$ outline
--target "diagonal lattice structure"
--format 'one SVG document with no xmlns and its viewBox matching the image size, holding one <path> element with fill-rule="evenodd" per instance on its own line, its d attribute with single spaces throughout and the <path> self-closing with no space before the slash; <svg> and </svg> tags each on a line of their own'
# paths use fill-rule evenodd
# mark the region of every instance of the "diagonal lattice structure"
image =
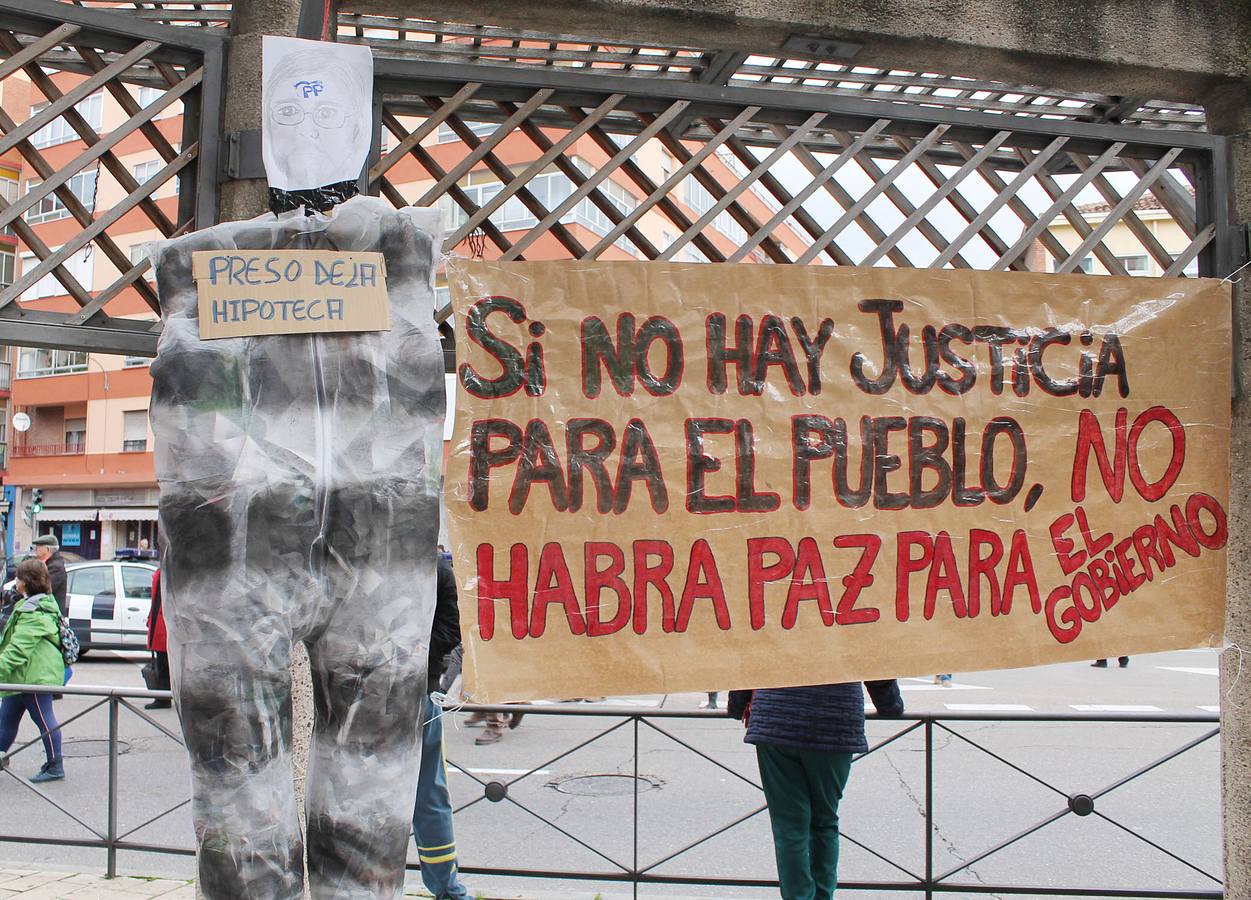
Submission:
<svg viewBox="0 0 1251 900">
<path fill-rule="evenodd" d="M 220 38 L 61 4 L 31 2 L 0 7 L 0 80 L 9 99 L 24 88 L 29 115 L 18 122 L 11 99 L 0 113 L 0 158 L 14 160 L 30 175 L 25 193 L 0 201 L 0 229 L 10 230 L 28 252 L 21 272 L 0 290 L 0 318 L 22 322 L 27 345 L 56 346 L 63 329 L 75 329 L 84 336 L 107 334 L 122 352 L 147 352 L 154 336 L 151 330 L 159 307 L 147 260 L 133 245 L 135 232 L 154 238 L 171 237 L 216 220 L 216 192 L 197 189 L 215 180 L 222 55 Z M 50 275 L 71 301 L 29 302 L 30 290 Z M 122 158 L 146 150 L 158 159 L 140 178 Z M 72 263 L 94 256 L 95 284 L 83 284 Z M 107 94 L 121 111 L 123 121 L 103 121 L 100 98 Z M 61 238 L 68 229 L 35 227 L 58 218 L 71 218 L 74 230 L 53 247 L 49 233 Z M 50 131 L 61 140 L 48 142 Z"/>
<path fill-rule="evenodd" d="M 1229 222 L 1224 139 L 1206 134 L 1203 110 L 1183 104 L 986 81 L 953 74 L 859 67 L 837 47 L 795 43 L 763 53 L 694 46 L 632 43 L 495 26 L 344 12 L 338 18 L 338 40 L 367 44 L 374 50 L 376 143 L 363 186 L 396 204 L 440 204 L 450 224 L 445 250 L 506 258 L 628 258 L 683 261 L 974 268 L 1127 274 L 1130 259 L 1166 276 L 1229 274 L 1236 248 Z M 112 235 L 121 218 L 141 214 L 158 237 L 213 223 L 218 186 L 232 173 L 218 168 L 221 61 L 231 4 L 206 0 L 0 0 L 0 79 L 27 77 L 47 103 L 26 121 L 0 121 L 0 138 L 42 181 L 34 192 L 0 209 L 0 219 L 36 257 L 17 283 L 0 293 L 0 321 L 21 322 L 20 343 L 150 355 L 156 343 L 152 325 L 132 319 L 156 304 L 142 259 L 133 263 Z M 23 217 L 40 202 L 62 203 L 79 230 L 57 248 L 44 243 Z M 76 105 L 100 90 L 116 97 L 131 118 L 114 129 L 99 128 L 76 112 Z M 108 211 L 90 208 L 74 195 L 74 177 L 91 173 L 117 184 L 125 199 Z M 117 162 L 118 148 L 138 139 L 151 143 L 165 165 L 140 183 Z M 75 308 L 28 309 L 15 298 L 46 274 L 61 284 Z M 68 160 L 31 145 L 30 137 L 55 120 L 81 138 L 82 151 Z M 107 287 L 82 285 L 66 261 L 91 248 L 119 275 Z M 181 141 L 161 131 L 162 110 L 184 110 Z M 176 210 L 155 195 L 175 177 L 182 184 Z M 1162 239 L 1160 224 L 1173 228 L 1180 239 Z"/>
<path fill-rule="evenodd" d="M 534 67 L 524 70 L 463 66 L 463 79 L 448 75 L 451 66 L 385 58 L 378 60 L 382 122 L 390 149 L 369 169 L 369 186 L 396 203 L 445 203 L 454 212 L 447 250 L 481 227 L 501 259 L 522 259 L 548 235 L 572 258 L 598 258 L 614 246 L 639 259 L 685 259 L 688 248 L 702 261 L 744 261 L 1005 269 L 1037 268 L 1030 249 L 1039 244 L 1047 270 L 1068 274 L 1093 255 L 1109 274 L 1126 275 L 1123 248 L 1114 252 L 1104 240 L 1121 222 L 1167 276 L 1181 276 L 1205 255 L 1221 225 L 1221 199 L 1208 191 L 1207 165 L 1219 141 L 1197 133 L 1073 125 L 1057 136 L 1053 123 L 1020 118 L 974 129 L 922 110 L 871 102 L 846 110 L 842 98 L 757 88 L 720 92 L 714 103 L 697 90 L 666 81 Z M 1185 246 L 1166 249 L 1138 215 L 1137 203 L 1147 197 L 1186 233 Z M 611 222 L 591 236 L 567 227 L 585 201 Z M 562 177 L 560 194 L 547 203 L 528 186 L 554 169 Z M 658 147 L 676 166 L 657 179 L 636 162 Z M 1094 222 L 1083 209 L 1083 197 L 1095 191 L 1110 207 Z M 675 236 L 662 247 L 639 224 L 658 221 Z M 1051 228 L 1066 222 L 1082 237 L 1077 246 L 1065 246 Z M 464 191 L 480 174 L 489 176 L 490 194 Z M 508 215 L 508 202 L 518 201 L 527 213 Z M 436 129 L 445 143 L 427 141 Z"/>
</svg>

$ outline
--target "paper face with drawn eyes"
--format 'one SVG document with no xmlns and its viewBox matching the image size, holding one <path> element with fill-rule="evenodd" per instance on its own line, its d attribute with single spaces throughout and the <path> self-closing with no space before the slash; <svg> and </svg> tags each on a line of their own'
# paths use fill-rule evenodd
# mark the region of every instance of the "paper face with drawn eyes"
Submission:
<svg viewBox="0 0 1251 900">
<path fill-rule="evenodd" d="M 269 186 L 290 191 L 316 188 L 355 179 L 360 175 L 371 145 L 373 55 L 368 47 L 268 36 L 263 38 L 262 153 Z"/>
</svg>

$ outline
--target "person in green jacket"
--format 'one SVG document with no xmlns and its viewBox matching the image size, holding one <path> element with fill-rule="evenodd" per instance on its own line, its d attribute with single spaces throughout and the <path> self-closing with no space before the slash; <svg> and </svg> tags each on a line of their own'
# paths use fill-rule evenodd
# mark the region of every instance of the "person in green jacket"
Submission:
<svg viewBox="0 0 1251 900">
<path fill-rule="evenodd" d="M 15 585 L 21 596 L 0 637 L 0 683 L 13 684 L 63 686 L 65 678 L 65 666 L 60 640 L 60 608 L 51 591 L 50 577 L 44 562 L 30 558 L 18 565 Z M 14 742 L 23 713 L 27 713 L 40 731 L 47 761 L 30 781 L 38 783 L 64 779 L 60 726 L 54 714 L 52 693 L 6 692 L 0 702 L 0 753 L 6 753 Z"/>
</svg>

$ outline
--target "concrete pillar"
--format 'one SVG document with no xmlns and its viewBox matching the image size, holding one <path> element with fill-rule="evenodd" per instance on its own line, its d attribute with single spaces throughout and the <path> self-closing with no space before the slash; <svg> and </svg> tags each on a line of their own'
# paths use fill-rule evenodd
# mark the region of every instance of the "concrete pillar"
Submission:
<svg viewBox="0 0 1251 900">
<path fill-rule="evenodd" d="M 226 62 L 222 132 L 244 131 L 261 128 L 261 66 L 262 38 L 264 34 L 296 36 L 299 20 L 300 0 L 236 0 L 231 16 L 230 33 L 231 37 Z M 224 221 L 240 220 L 262 214 L 268 210 L 267 184 L 263 179 L 250 179 L 223 183 L 219 200 L 220 218 Z"/>
<path fill-rule="evenodd" d="M 231 38 L 226 61 L 223 119 L 223 133 L 260 128 L 262 122 L 261 89 L 262 36 L 266 34 L 296 36 L 301 6 L 300 0 L 235 0 L 230 25 Z M 291 671 L 293 774 L 301 822 L 304 818 L 305 779 L 314 713 L 310 667 L 304 645 L 298 644 L 294 647 Z M 224 221 L 250 218 L 268 212 L 268 188 L 264 178 L 224 182 L 219 200 L 220 218 Z"/>
<path fill-rule="evenodd" d="M 1247 338 L 1247 324 L 1251 322 L 1251 282 L 1250 269 L 1241 272 L 1234 285 L 1235 341 L 1233 351 L 1241 362 L 1242 381 L 1240 395 L 1232 403 L 1231 490 L 1229 517 L 1228 571 L 1226 636 L 1231 646 L 1221 658 L 1222 766 L 1226 898 L 1251 898 L 1251 659 L 1245 655 L 1251 651 L 1251 398 L 1246 373 L 1251 372 L 1251 343 Z M 1231 186 L 1234 222 L 1240 225 L 1251 222 L 1251 85 L 1236 85 L 1214 92 L 1206 108 L 1211 131 L 1230 136 Z"/>
</svg>

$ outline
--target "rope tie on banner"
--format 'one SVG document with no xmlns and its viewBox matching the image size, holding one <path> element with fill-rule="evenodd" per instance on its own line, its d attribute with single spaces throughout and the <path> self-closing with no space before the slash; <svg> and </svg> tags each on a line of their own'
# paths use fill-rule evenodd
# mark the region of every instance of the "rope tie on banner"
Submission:
<svg viewBox="0 0 1251 900">
<path fill-rule="evenodd" d="M 1224 693 L 1221 701 L 1232 701 L 1234 691 L 1241 678 L 1247 653 L 1237 642 L 1228 642 L 1222 650 L 1221 654 L 1222 658 L 1226 651 L 1236 651 L 1238 659 L 1238 664 L 1234 675 Z M 1230 706 L 1235 709 L 1243 709 L 1243 704 L 1231 702 Z"/>
<path fill-rule="evenodd" d="M 1228 283 L 1237 284 L 1241 282 L 1241 279 L 1235 279 L 1234 276 L 1237 275 L 1249 266 L 1251 266 L 1251 260 L 1249 260 L 1230 273 L 1222 280 L 1221 284 Z"/>
</svg>

